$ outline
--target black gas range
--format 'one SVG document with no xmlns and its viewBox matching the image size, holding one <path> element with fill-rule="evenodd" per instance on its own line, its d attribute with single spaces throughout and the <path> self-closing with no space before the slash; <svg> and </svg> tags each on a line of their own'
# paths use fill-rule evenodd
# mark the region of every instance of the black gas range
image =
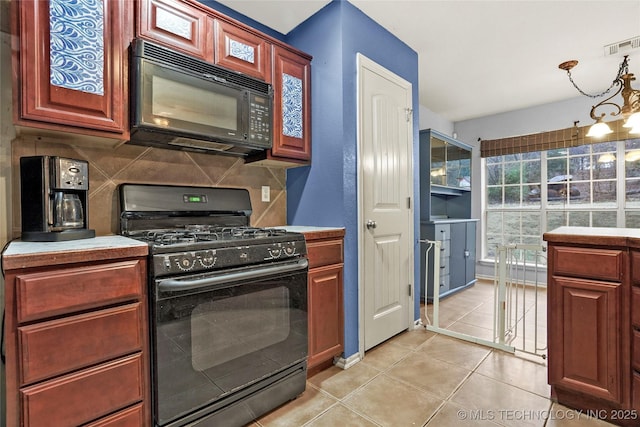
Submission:
<svg viewBox="0 0 640 427">
<path fill-rule="evenodd" d="M 291 233 L 281 229 L 257 228 L 246 226 L 223 226 L 195 225 L 191 224 L 180 228 L 142 231 L 144 232 L 129 233 L 127 236 L 150 243 L 153 263 L 153 273 L 155 277 L 193 272 L 211 271 L 240 266 L 247 266 L 262 263 L 273 262 L 303 257 L 307 254 L 304 238 L 300 233 Z"/>
<path fill-rule="evenodd" d="M 120 234 L 149 243 L 149 288 L 152 359 L 152 382 L 154 401 L 154 422 L 156 426 L 214 425 L 241 426 L 302 393 L 306 382 L 307 330 L 307 264 L 304 235 L 276 228 L 250 227 L 251 201 L 246 189 L 132 184 L 124 184 L 119 187 L 120 205 Z"/>
</svg>

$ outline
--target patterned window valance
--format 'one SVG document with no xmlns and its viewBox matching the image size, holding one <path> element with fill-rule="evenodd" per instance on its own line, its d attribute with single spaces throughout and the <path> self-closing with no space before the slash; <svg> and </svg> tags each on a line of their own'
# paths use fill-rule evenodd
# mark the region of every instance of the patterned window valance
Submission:
<svg viewBox="0 0 640 427">
<path fill-rule="evenodd" d="M 481 140 L 481 157 L 490 157 L 511 154 L 539 151 L 544 151 L 552 149 L 572 147 L 589 144 L 639 138 L 635 135 L 629 135 L 628 128 L 623 128 L 624 119 L 612 122 L 606 122 L 614 132 L 601 138 L 588 138 L 585 136 L 591 125 L 579 127 L 577 126 L 563 129 L 513 137 L 490 140 Z"/>
</svg>

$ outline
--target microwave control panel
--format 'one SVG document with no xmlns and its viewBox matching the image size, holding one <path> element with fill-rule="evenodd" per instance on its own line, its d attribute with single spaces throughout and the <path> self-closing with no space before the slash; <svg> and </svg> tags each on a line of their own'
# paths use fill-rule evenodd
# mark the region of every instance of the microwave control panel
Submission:
<svg viewBox="0 0 640 427">
<path fill-rule="evenodd" d="M 253 93 L 249 93 L 250 104 L 249 121 L 249 141 L 257 143 L 266 146 L 271 147 L 271 98 Z"/>
</svg>

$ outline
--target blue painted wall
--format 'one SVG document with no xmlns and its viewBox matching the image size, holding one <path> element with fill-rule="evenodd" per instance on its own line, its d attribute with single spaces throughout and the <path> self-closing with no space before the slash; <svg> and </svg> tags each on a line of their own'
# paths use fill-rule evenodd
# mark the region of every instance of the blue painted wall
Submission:
<svg viewBox="0 0 640 427">
<path fill-rule="evenodd" d="M 335 0 L 287 35 L 287 42 L 312 55 L 312 163 L 310 167 L 290 169 L 287 174 L 287 211 L 288 223 L 296 225 L 340 226 L 346 227 L 344 284 L 345 310 L 345 358 L 358 352 L 358 265 L 357 156 L 357 67 L 356 54 L 360 53 L 413 84 L 414 134 L 414 159 L 418 160 L 418 56 L 414 51 L 347 1 Z M 415 277 L 419 277 L 418 246 L 415 242 Z M 415 298 L 415 318 L 419 319 L 419 299 Z M 416 208 L 414 226 L 417 232 L 419 213 Z M 418 183 L 414 176 L 414 201 L 418 190 Z M 414 161 L 414 172 L 417 177 L 418 168 Z"/>
<path fill-rule="evenodd" d="M 356 53 L 360 53 L 412 83 L 414 119 L 414 200 L 418 200 L 418 130 L 419 126 L 418 77 L 418 54 L 346 0 L 334 0 L 285 36 L 212 0 L 200 0 L 205 4 L 312 55 L 312 166 L 287 170 L 287 221 L 292 225 L 336 226 L 345 227 L 344 311 L 345 319 L 345 358 L 359 352 L 358 329 L 359 314 L 358 309 L 357 159 L 357 70 Z M 419 295 L 419 249 L 416 236 L 414 240 L 415 261 L 414 282 L 415 295 Z M 416 235 L 419 231 L 419 204 L 415 203 L 414 224 Z M 419 319 L 419 298 L 415 297 L 415 319 Z"/>
<path fill-rule="evenodd" d="M 250 18 L 214 0 L 197 0 L 201 3 L 216 10 L 225 15 L 241 22 L 266 34 L 279 40 L 286 42 L 286 36 L 281 33 L 276 31 L 271 28 L 266 26 L 261 23 Z"/>
</svg>

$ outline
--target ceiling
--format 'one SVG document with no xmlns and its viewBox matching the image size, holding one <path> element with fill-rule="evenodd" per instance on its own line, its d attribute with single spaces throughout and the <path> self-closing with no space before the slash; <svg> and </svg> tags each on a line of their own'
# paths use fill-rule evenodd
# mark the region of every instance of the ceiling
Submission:
<svg viewBox="0 0 640 427">
<path fill-rule="evenodd" d="M 558 64 L 571 59 L 579 60 L 580 64 L 572 70 L 573 80 L 587 93 L 598 93 L 608 88 L 616 75 L 624 53 L 630 57 L 630 71 L 638 76 L 638 83 L 633 88 L 640 88 L 640 48 L 621 50 L 616 55 L 604 56 L 604 46 L 640 36 L 640 0 L 509 0 L 496 1 L 480 0 L 348 0 L 354 5 L 417 52 L 419 59 L 419 92 L 420 104 L 444 118 L 453 122 L 559 101 L 580 96 Z M 331 1 L 327 0 L 217 0 L 223 4 L 283 34 L 287 33 Z M 596 103 L 584 98 L 587 107 Z"/>
</svg>

